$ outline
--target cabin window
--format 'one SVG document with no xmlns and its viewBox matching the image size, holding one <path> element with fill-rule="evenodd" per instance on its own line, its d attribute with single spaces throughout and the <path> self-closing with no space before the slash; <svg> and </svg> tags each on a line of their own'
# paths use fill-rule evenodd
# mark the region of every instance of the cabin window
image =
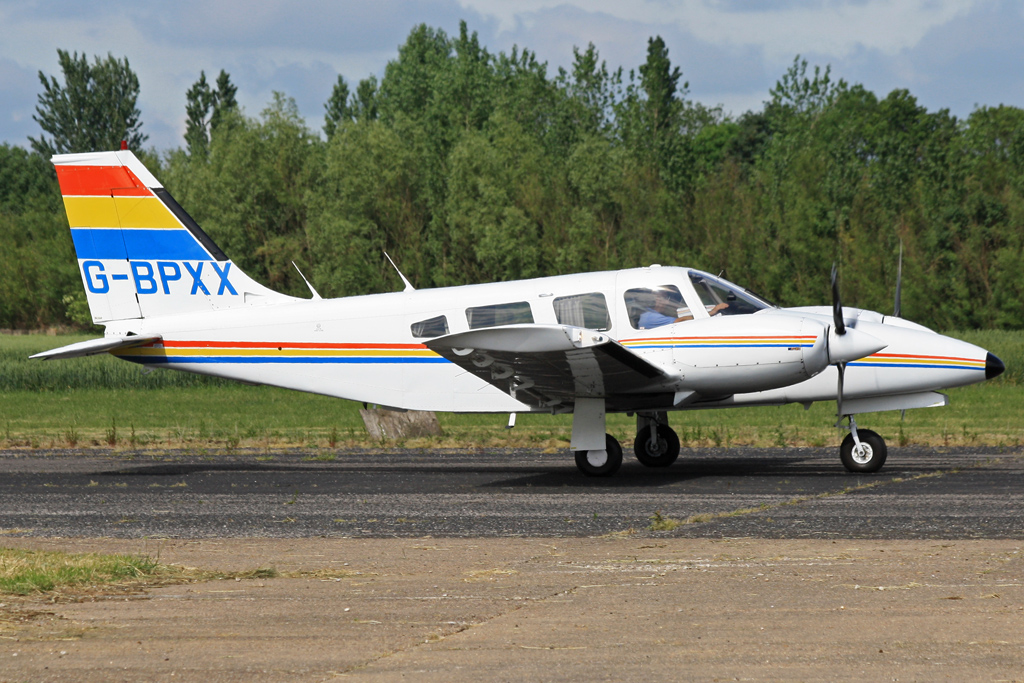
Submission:
<svg viewBox="0 0 1024 683">
<path fill-rule="evenodd" d="M 554 311 L 559 324 L 598 330 L 607 330 L 612 327 L 605 297 L 602 293 L 587 293 L 578 295 L 554 298 L 553 303 Z"/>
<path fill-rule="evenodd" d="M 628 290 L 623 294 L 631 326 L 635 329 L 650 329 L 682 320 L 690 320 L 693 316 L 683 299 L 679 289 L 674 285 L 669 284 L 653 288 L 636 288 Z"/>
<path fill-rule="evenodd" d="M 421 338 L 426 337 L 436 337 L 446 335 L 449 331 L 446 316 L 442 315 L 436 317 L 414 323 L 411 325 L 411 329 L 413 337 Z"/>
<path fill-rule="evenodd" d="M 516 303 L 499 304 L 467 308 L 466 313 L 468 325 L 472 329 L 518 324 L 532 324 L 534 321 L 529 302 L 514 302 Z"/>
</svg>

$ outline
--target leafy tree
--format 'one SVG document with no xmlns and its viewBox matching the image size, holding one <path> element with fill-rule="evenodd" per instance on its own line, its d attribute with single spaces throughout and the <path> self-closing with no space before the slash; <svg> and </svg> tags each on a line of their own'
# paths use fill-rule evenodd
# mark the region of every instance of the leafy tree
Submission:
<svg viewBox="0 0 1024 683">
<path fill-rule="evenodd" d="M 226 114 L 237 109 L 236 93 L 238 89 L 231 83 L 229 74 L 222 69 L 216 83 L 216 89 L 211 88 L 206 80 L 205 72 L 201 71 L 200 79 L 196 81 L 186 94 L 187 103 L 186 108 L 187 117 L 185 138 L 189 156 L 202 158 L 207 154 L 212 133 L 225 118 Z"/>
<path fill-rule="evenodd" d="M 127 58 L 117 59 L 110 54 L 102 60 L 97 56 L 90 66 L 85 54 L 71 54 L 58 48 L 58 58 L 64 81 L 62 86 L 55 77 L 48 78 L 41 70 L 38 75 L 43 88 L 33 118 L 50 137 L 29 138 L 32 148 L 45 157 L 58 153 L 70 153 L 118 149 L 124 139 L 132 149 L 138 149 L 148 137 L 141 132 L 140 110 L 135 106 L 140 88 L 137 76 L 130 68 Z"/>
<path fill-rule="evenodd" d="M 325 104 L 325 121 L 323 129 L 328 140 L 332 138 L 340 124 L 353 119 L 353 111 L 349 101 L 349 88 L 343 76 L 339 75 L 328 100 Z"/>
<path fill-rule="evenodd" d="M 238 107 L 236 96 L 237 92 L 237 87 L 231 83 L 230 77 L 228 73 L 222 69 L 219 74 L 217 80 L 216 96 L 212 113 L 211 112 L 210 125 L 211 131 L 218 126 L 222 118 L 226 116 L 228 112 L 236 111 Z"/>
<path fill-rule="evenodd" d="M 322 293 L 336 296 L 395 290 L 400 284 L 383 254 L 386 250 L 417 287 L 430 286 L 429 275 L 424 272 L 423 235 L 429 219 L 423 188 L 424 167 L 418 162 L 418 149 L 423 143 L 414 136 L 376 121 L 364 119 L 338 129 L 327 145 L 322 178 L 310 194 L 307 234 L 316 260 L 313 275 Z"/>
<path fill-rule="evenodd" d="M 188 94 L 188 146 L 157 157 L 138 151 L 195 219 L 253 276 L 289 293 L 306 291 L 289 262 L 297 259 L 325 296 L 396 290 L 402 286 L 381 253 L 388 250 L 418 288 L 661 263 L 678 263 L 721 272 L 787 306 L 827 302 L 829 267 L 837 259 L 843 267 L 844 302 L 888 313 L 891 309 L 898 249 L 903 245 L 903 313 L 931 327 L 1024 327 L 1024 109 L 981 106 L 963 122 L 943 110 L 929 111 L 906 89 L 880 95 L 833 78 L 829 67 L 811 67 L 798 56 L 780 77 L 763 108 L 734 117 L 687 99 L 687 86 L 659 36 L 650 38 L 645 62 L 624 81 L 622 71 L 610 72 L 593 44 L 574 51 L 574 65 L 551 76 L 528 48 L 491 54 L 464 22 L 456 36 L 422 25 L 413 29 L 380 80 L 370 75 L 353 88 L 340 76 L 325 107 L 326 142 L 307 129 L 292 100 L 279 93 L 258 118 L 242 116 L 226 72 L 211 84 L 203 73 Z M 82 312 L 84 300 L 52 170 L 38 154 L 0 146 L 0 326 L 62 324 Z"/>
<path fill-rule="evenodd" d="M 684 95 L 688 89 L 688 83 L 684 82 L 680 90 L 679 83 L 682 73 L 678 66 L 673 67 L 668 57 L 668 50 L 662 38 L 659 36 L 649 39 L 647 60 L 639 69 L 641 78 L 640 85 L 646 97 L 644 110 L 646 131 L 656 139 L 672 129 L 679 112 L 680 104 L 677 92 L 681 90 Z"/>
<path fill-rule="evenodd" d="M 352 114 L 356 119 L 363 120 L 377 120 L 379 113 L 379 96 L 378 83 L 376 77 L 372 75 L 370 77 L 361 80 L 357 87 L 352 108 Z"/>
<path fill-rule="evenodd" d="M 184 155 L 171 155 L 165 181 L 168 188 L 219 246 L 253 277 L 279 290 L 300 295 L 307 290 L 291 265 L 292 260 L 301 261 L 306 258 L 306 190 L 316 184 L 321 160 L 321 140 L 306 127 L 294 101 L 276 92 L 273 101 L 256 120 L 245 117 L 235 109 L 224 111 L 217 128 L 212 131 L 208 159 L 197 161 Z"/>
<path fill-rule="evenodd" d="M 81 281 L 55 175 L 49 162 L 39 155 L 5 143 L 0 145 L 0 264 L 0 328 L 30 328 L 67 323 L 63 299 L 68 293 L 81 290 Z"/>
<path fill-rule="evenodd" d="M 451 56 L 451 47 L 448 37 L 442 29 L 434 30 L 422 24 L 413 29 L 403 45 L 399 49 L 398 57 L 387 64 L 379 93 L 380 114 L 385 121 L 391 122 L 401 115 L 416 119 L 423 117 L 433 99 L 436 82 L 447 69 Z"/>
<path fill-rule="evenodd" d="M 206 81 L 205 72 L 201 71 L 200 79 L 193 84 L 186 94 L 186 111 L 187 117 L 185 139 L 189 155 L 197 157 L 206 155 L 209 143 L 209 114 L 215 103 L 216 95 Z"/>
</svg>

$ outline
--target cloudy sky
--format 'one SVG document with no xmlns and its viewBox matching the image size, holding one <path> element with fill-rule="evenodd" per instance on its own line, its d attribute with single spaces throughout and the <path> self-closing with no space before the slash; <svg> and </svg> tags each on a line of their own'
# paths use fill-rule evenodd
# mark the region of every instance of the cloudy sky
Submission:
<svg viewBox="0 0 1024 683">
<path fill-rule="evenodd" d="M 208 75 L 226 69 L 238 87 L 238 99 L 250 116 L 262 110 L 276 89 L 294 98 L 312 127 L 321 129 L 324 103 L 339 72 L 352 84 L 373 73 L 379 77 L 413 27 L 421 22 L 454 34 L 463 18 L 491 52 L 509 51 L 514 44 L 531 49 L 554 70 L 571 63 L 573 47 L 593 42 L 610 67 L 634 68 L 643 62 L 649 36 L 662 35 L 674 64 L 682 68 L 693 99 L 737 113 L 760 108 L 770 89 L 799 53 L 813 65 L 831 65 L 833 74 L 883 95 L 896 88 L 907 88 L 930 110 L 945 108 L 964 118 L 978 105 L 1024 105 L 1024 4 L 1016 0 L 431 0 L 181 0 L 177 2 L 101 2 L 94 0 L 0 0 L 0 140 L 22 145 L 41 132 L 32 118 L 40 89 L 38 71 L 59 76 L 56 49 L 127 58 L 140 79 L 143 128 L 153 146 L 163 150 L 183 145 L 185 92 L 204 69 Z"/>
</svg>

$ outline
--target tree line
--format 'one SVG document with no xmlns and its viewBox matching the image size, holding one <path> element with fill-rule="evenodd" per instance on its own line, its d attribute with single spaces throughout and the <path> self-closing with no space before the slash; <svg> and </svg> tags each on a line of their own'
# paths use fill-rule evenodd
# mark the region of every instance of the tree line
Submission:
<svg viewBox="0 0 1024 683">
<path fill-rule="evenodd" d="M 186 94 L 186 145 L 166 152 L 139 151 L 143 138 L 134 99 L 139 87 L 125 60 L 61 56 L 66 86 L 42 74 L 37 121 L 50 136 L 31 140 L 33 151 L 0 145 L 0 327 L 36 327 L 84 320 L 84 298 L 48 152 L 115 148 L 125 138 L 184 207 L 243 270 L 277 290 L 302 296 L 308 290 L 290 263 L 295 260 L 325 297 L 398 290 L 402 284 L 383 256 L 386 250 L 417 288 L 433 287 L 662 263 L 692 266 L 723 275 L 783 305 L 828 303 L 830 265 L 840 263 L 844 303 L 891 314 L 899 250 L 903 251 L 902 315 L 938 329 L 1024 328 L 1024 110 L 1008 106 L 978 106 L 965 120 L 923 107 L 906 89 L 880 96 L 797 58 L 770 91 L 762 109 L 734 117 L 690 99 L 688 86 L 660 37 L 650 38 L 645 62 L 633 71 L 610 70 L 593 45 L 575 50 L 572 67 L 552 72 L 527 48 L 491 54 L 463 23 L 457 36 L 423 25 L 414 28 L 379 80 L 372 76 L 351 85 L 340 76 L 326 102 L 323 132 L 308 127 L 292 99 L 279 92 L 257 117 L 240 112 L 228 73 L 208 84 L 205 72 Z M 55 121 L 94 122 L 94 104 L 120 92 L 111 138 L 71 138 Z M 73 108 L 75 83 L 92 77 L 95 102 Z M 108 71 L 121 72 L 123 83 L 107 87 Z"/>
</svg>

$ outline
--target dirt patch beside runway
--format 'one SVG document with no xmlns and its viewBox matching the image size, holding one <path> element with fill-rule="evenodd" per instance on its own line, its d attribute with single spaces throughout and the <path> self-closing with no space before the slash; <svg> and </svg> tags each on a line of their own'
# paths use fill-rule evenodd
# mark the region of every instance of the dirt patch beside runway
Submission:
<svg viewBox="0 0 1024 683">
<path fill-rule="evenodd" d="M 57 604 L 7 602 L 0 628 L 0 681 L 48 681 L 321 681 L 343 676 L 372 680 L 528 680 L 831 679 L 1024 680 L 1024 543 L 1017 541 L 828 541 L 661 539 L 626 537 L 586 539 L 321 539 L 156 541 L 9 538 L 5 545 L 28 548 L 159 554 L 161 561 L 224 571 L 272 567 L 282 572 L 326 570 L 330 578 L 285 578 L 220 581 L 156 588 L 141 594 Z"/>
</svg>

